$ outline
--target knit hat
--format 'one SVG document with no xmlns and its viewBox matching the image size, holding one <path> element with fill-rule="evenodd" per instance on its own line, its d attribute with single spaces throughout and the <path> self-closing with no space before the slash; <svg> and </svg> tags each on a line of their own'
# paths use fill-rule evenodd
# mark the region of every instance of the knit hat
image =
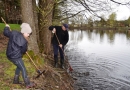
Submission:
<svg viewBox="0 0 130 90">
<path fill-rule="evenodd" d="M 63 24 L 64 27 L 68 30 L 69 27 L 68 24 Z"/>
<path fill-rule="evenodd" d="M 31 33 L 32 31 L 32 30 L 29 24 L 27 23 L 22 23 L 21 27 L 20 25 L 21 29 L 21 33 Z"/>
</svg>

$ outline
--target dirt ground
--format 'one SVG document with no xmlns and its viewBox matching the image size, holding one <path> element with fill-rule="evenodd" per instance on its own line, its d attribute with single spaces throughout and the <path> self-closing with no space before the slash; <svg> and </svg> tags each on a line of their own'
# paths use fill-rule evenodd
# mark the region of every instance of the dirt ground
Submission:
<svg viewBox="0 0 130 90">
<path fill-rule="evenodd" d="M 73 83 L 74 83 L 72 78 L 67 72 L 67 70 L 59 68 L 53 68 L 53 63 L 54 65 L 53 59 L 49 58 L 51 59 L 46 58 L 45 61 L 44 67 L 43 71 L 44 69 L 44 74 L 42 74 L 39 78 L 35 79 L 35 76 L 37 75 L 30 75 L 28 76 L 32 76 L 31 79 L 32 82 L 33 80 L 36 84 L 36 87 L 31 89 L 32 90 L 74 90 L 73 87 Z M 3 83 L 8 82 L 10 88 L 9 90 L 14 90 L 15 87 L 18 90 L 20 89 L 21 90 L 21 89 L 24 90 L 25 88 L 23 84 L 20 85 L 13 85 L 12 82 L 13 78 L 12 77 L 8 77 L 10 78 L 9 80 L 5 79 L 7 80 L 2 79 L 4 77 L 4 73 L 3 71 L 5 70 L 3 70 L 6 64 L 3 62 L 1 62 L 0 65 L 0 80 L 2 80 Z M 4 36 L 2 35 L 4 34 L 0 34 L 0 53 L 4 51 L 2 50 L 5 50 L 7 45 L 8 39 Z M 12 72 L 14 72 L 13 70 Z M 23 83 L 23 81 L 21 82 Z M 5 89 L 7 90 L 9 89 Z M 14 89 L 11 89 L 12 88 Z"/>
</svg>

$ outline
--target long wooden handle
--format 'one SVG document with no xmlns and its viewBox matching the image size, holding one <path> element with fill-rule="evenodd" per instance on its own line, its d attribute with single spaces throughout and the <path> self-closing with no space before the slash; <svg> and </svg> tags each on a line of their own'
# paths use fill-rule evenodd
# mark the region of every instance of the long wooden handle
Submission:
<svg viewBox="0 0 130 90">
<path fill-rule="evenodd" d="M 67 60 L 69 67 L 70 71 L 74 71 L 73 70 L 71 66 Z M 60 46 L 60 42 L 56 34 L 57 33 L 54 33 L 58 41 L 58 42 Z M 64 52 L 62 48 L 61 49 L 63 53 L 65 59 L 65 57 L 66 57 Z"/>
<path fill-rule="evenodd" d="M 5 20 L 1 17 L 1 18 L 5 25 L 7 24 Z M 9 29 L 11 32 L 10 26 Z"/>
<path fill-rule="evenodd" d="M 33 64 L 38 71 L 39 69 L 38 68 L 30 56 L 26 51 L 26 53 L 27 55 L 30 59 Z"/>
<path fill-rule="evenodd" d="M 2 21 L 6 24 L 7 24 L 3 18 L 1 16 Z"/>
<path fill-rule="evenodd" d="M 37 77 L 35 78 L 38 78 L 41 74 L 44 79 L 44 76 L 43 75 L 44 71 L 41 72 L 36 65 L 28 53 L 26 51 L 27 56 L 28 56 L 35 67 L 38 71 L 37 72 L 39 73 Z"/>
<path fill-rule="evenodd" d="M 57 33 L 54 33 L 58 41 L 58 42 L 60 46 L 60 42 L 56 34 Z"/>
</svg>

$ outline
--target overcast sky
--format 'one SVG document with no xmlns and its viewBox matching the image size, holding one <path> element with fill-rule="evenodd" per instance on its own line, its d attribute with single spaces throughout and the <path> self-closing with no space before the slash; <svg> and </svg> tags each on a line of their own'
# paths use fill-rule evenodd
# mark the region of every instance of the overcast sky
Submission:
<svg viewBox="0 0 130 90">
<path fill-rule="evenodd" d="M 116 12 L 117 16 L 117 20 L 124 20 L 128 19 L 129 16 L 130 18 L 130 9 L 128 7 L 124 6 L 121 6 L 117 7 L 114 11 Z"/>
<path fill-rule="evenodd" d="M 101 16 L 104 15 L 106 19 L 108 19 L 109 15 L 113 13 L 114 12 L 116 12 L 116 20 L 125 20 L 129 18 L 130 16 L 130 6 L 129 8 L 125 5 L 120 5 L 116 3 L 109 1 L 108 4 L 108 6 L 106 5 L 107 8 L 109 6 L 109 2 L 112 9 L 112 11 L 104 12 L 100 12 L 96 13 L 100 16 L 101 14 Z M 74 8 L 72 10 L 76 11 L 74 10 L 79 11 L 84 10 L 84 7 L 78 5 L 76 6 L 74 5 L 73 7 L 73 3 L 72 5 L 71 3 L 69 8 Z M 119 2 L 123 4 L 130 2 L 130 0 L 115 0 L 113 1 Z M 88 16 L 88 17 L 92 15 L 87 13 L 86 16 Z M 98 1 L 102 1 L 104 0 L 100 0 Z"/>
</svg>

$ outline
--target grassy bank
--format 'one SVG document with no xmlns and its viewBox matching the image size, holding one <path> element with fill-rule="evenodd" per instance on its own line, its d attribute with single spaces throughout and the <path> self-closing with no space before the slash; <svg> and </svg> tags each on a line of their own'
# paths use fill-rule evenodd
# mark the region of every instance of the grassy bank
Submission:
<svg viewBox="0 0 130 90">
<path fill-rule="evenodd" d="M 35 82 L 38 85 L 34 88 L 28 90 L 37 90 L 35 89 L 42 90 L 73 90 L 73 81 L 72 79 L 66 71 L 60 68 L 53 68 L 54 62 L 51 56 L 50 55 L 50 59 L 46 58 L 42 56 L 33 55 L 35 54 L 29 52 L 29 54 L 33 59 L 35 63 L 40 69 L 41 71 L 45 71 L 43 75 L 36 79 L 34 77 L 38 76 L 37 75 L 36 69 L 32 63 L 26 55 L 24 55 L 23 60 L 25 64 L 25 66 L 27 70 L 28 76 L 29 76 L 31 81 Z M 6 54 L 6 50 L 8 39 L 2 34 L 0 34 L 0 90 L 10 90 L 23 89 L 27 90 L 29 89 L 25 89 L 24 83 L 21 74 L 20 77 L 20 81 L 23 83 L 19 85 L 13 84 L 12 84 L 15 71 L 16 67 L 16 66 L 7 59 Z M 9 24 L 11 28 L 11 30 L 20 30 L 20 25 L 14 24 Z M 1 23 L 0 24 L 0 32 L 2 32 L 5 25 Z"/>
<path fill-rule="evenodd" d="M 29 58 L 27 58 L 26 54 L 23 58 L 23 60 L 25 64 L 25 66 L 27 70 L 28 76 L 29 76 L 31 81 L 36 82 L 34 83 L 38 85 L 34 88 L 30 89 L 25 89 L 25 87 L 21 74 L 20 77 L 20 82 L 22 82 L 22 84 L 16 85 L 17 84 L 12 84 L 15 71 L 16 67 L 16 66 L 11 63 L 7 58 L 6 55 L 5 48 L 2 49 L 4 50 L 0 50 L 0 90 L 13 90 L 16 89 L 14 90 L 18 89 L 22 90 L 20 89 L 31 90 L 37 90 L 35 89 L 42 90 L 73 90 L 73 82 L 74 84 L 72 77 L 66 72 L 67 71 L 60 68 L 53 68 L 53 64 L 54 64 L 53 60 L 47 59 L 43 59 L 45 60 L 44 62 L 40 60 L 40 64 L 39 65 L 35 62 L 36 65 L 39 66 L 41 71 L 45 71 L 44 74 L 39 77 L 40 78 L 35 79 L 36 76 L 38 75 L 35 68 L 32 63 L 33 62 L 30 62 Z M 41 62 L 43 63 L 41 66 Z M 30 56 L 32 57 L 35 55 L 31 56 L 33 55 Z M 34 58 L 33 59 L 34 61 Z"/>
<path fill-rule="evenodd" d="M 9 24 L 9 25 L 12 31 L 13 30 L 20 30 L 20 25 L 18 24 Z M 5 26 L 5 24 L 4 23 L 0 23 L 0 32 L 2 32 Z"/>
<path fill-rule="evenodd" d="M 7 90 L 20 89 L 25 87 L 23 86 L 17 85 L 13 85 L 12 83 L 16 67 L 15 65 L 14 65 L 7 59 L 6 54 L 6 48 L 8 40 L 6 39 L 5 38 L 5 37 L 1 35 L 2 37 L 0 39 L 0 43 L 1 41 L 0 46 L 0 90 Z M 33 74 L 34 76 L 35 70 L 36 69 L 34 69 L 29 61 L 30 60 L 28 60 L 25 58 L 24 57 L 25 66 L 27 66 L 27 70 L 29 75 L 30 75 L 31 78 L 32 76 Z M 20 25 L 16 24 L 9 24 L 12 31 L 13 30 L 20 30 Z M 5 26 L 5 25 L 4 23 L 0 23 L 0 33 L 2 33 Z M 20 80 L 22 80 L 22 78 L 20 75 Z"/>
<path fill-rule="evenodd" d="M 24 85 L 16 85 L 12 84 L 15 71 L 16 67 L 16 66 L 11 63 L 6 57 L 5 50 L 4 50 L 0 52 L 0 59 L 1 57 L 0 62 L 0 82 L 1 80 L 0 85 L 0 90 L 10 90 L 17 89 L 21 89 L 25 88 Z M 29 60 L 25 58 L 24 59 L 25 65 L 29 76 L 32 77 L 36 74 L 35 69 L 31 64 Z M 22 79 L 22 76 L 20 76 L 20 81 L 24 81 Z"/>
</svg>

